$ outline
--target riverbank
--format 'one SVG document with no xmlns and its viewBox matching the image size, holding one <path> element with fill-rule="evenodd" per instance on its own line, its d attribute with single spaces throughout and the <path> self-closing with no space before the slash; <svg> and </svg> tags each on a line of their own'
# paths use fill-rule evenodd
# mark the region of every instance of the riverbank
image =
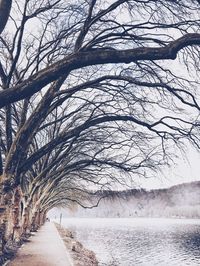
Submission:
<svg viewBox="0 0 200 266">
<path fill-rule="evenodd" d="M 85 248 L 80 242 L 75 239 L 73 233 L 67 229 L 60 226 L 59 224 L 55 223 L 55 225 L 63 241 L 73 260 L 73 265 L 76 266 L 86 266 L 84 265 L 91 266 L 98 266 L 98 262 L 96 258 L 96 256 L 94 252 Z"/>
<path fill-rule="evenodd" d="M 62 224 L 67 228 L 75 230 L 77 238 L 86 246 L 95 252 L 100 265 L 152 265 L 167 266 L 165 265 L 175 266 L 179 265 L 184 266 L 190 265 L 195 266 L 200 266 L 200 220 L 188 219 L 164 219 L 156 218 L 152 219 L 136 218 L 138 219 L 130 218 L 67 218 L 62 220 Z"/>
</svg>

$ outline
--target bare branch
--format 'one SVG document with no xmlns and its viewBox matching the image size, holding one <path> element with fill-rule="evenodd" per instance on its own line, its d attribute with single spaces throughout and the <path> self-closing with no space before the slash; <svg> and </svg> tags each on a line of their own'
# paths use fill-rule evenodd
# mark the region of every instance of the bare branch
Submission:
<svg viewBox="0 0 200 266">
<path fill-rule="evenodd" d="M 10 88 L 4 91 L 0 92 L 0 108 L 10 103 L 23 99 L 32 95 L 40 90 L 51 82 L 68 73 L 73 70 L 88 66 L 101 64 L 116 63 L 129 63 L 138 61 L 143 60 L 160 60 L 169 59 L 174 60 L 180 50 L 188 46 L 200 44 L 200 34 L 186 34 L 186 35 L 172 42 L 165 47 L 155 48 L 151 48 L 147 47 L 125 50 L 106 50 L 96 49 L 93 51 L 76 53 L 68 57 L 63 59 L 56 63 L 32 76 L 31 78 L 12 88 Z"/>
</svg>

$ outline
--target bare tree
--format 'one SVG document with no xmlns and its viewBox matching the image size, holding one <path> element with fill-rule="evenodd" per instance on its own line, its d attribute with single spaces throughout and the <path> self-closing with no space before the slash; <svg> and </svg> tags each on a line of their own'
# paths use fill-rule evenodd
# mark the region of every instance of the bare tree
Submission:
<svg viewBox="0 0 200 266">
<path fill-rule="evenodd" d="M 33 223 L 37 226 L 35 219 L 38 214 L 40 209 L 44 212 L 53 206 L 58 205 L 67 205 L 70 200 L 81 204 L 80 196 L 88 201 L 88 196 L 102 189 L 111 189 L 114 183 L 118 183 L 122 187 L 130 185 L 134 175 L 139 175 L 144 176 L 146 171 L 157 170 L 164 162 L 163 156 L 160 150 L 154 146 L 151 148 L 146 139 L 142 139 L 144 135 L 142 132 L 135 132 L 134 137 L 131 132 L 127 132 L 128 127 L 124 128 L 122 124 L 120 128 L 120 136 L 118 131 L 119 125 L 105 126 L 104 127 L 97 125 L 78 135 L 74 135 L 69 139 L 62 138 L 60 142 L 55 146 L 49 148 L 47 154 L 43 154 L 33 165 L 31 158 L 27 159 L 27 165 L 23 165 L 20 170 L 21 174 L 20 183 L 21 188 L 24 195 L 23 200 L 23 216 L 27 219 L 18 220 L 21 224 L 26 223 L 20 228 L 26 228 L 25 232 L 29 231 Z M 39 146 L 46 142 L 49 144 L 59 138 L 60 134 L 62 130 L 71 127 L 75 120 L 79 124 L 78 120 L 85 118 L 84 111 L 88 110 L 89 104 L 84 103 L 81 107 L 81 114 L 80 107 L 67 115 L 62 112 L 57 111 L 50 114 L 49 121 L 42 125 L 40 129 L 35 136 L 34 143 L 31 149 L 32 156 L 39 151 Z"/>
<path fill-rule="evenodd" d="M 181 146 L 186 140 L 194 144 L 199 148 L 199 102 L 198 81 L 200 36 L 198 32 L 200 23 L 199 1 L 146 0 L 90 1 L 43 1 L 28 0 L 13 2 L 10 18 L 0 38 L 1 61 L 0 66 L 1 87 L 0 96 L 1 149 L 0 160 L 1 184 L 1 210 L 0 221 L 2 236 L 6 242 L 10 237 L 19 240 L 24 231 L 30 224 L 30 220 L 39 219 L 37 210 L 43 207 L 45 211 L 61 202 L 66 202 L 70 199 L 75 200 L 77 189 L 84 191 L 87 183 L 98 187 L 108 187 L 116 181 L 123 185 L 129 181 L 120 174 L 126 172 L 130 177 L 130 183 L 134 178 L 134 174 L 146 176 L 150 170 L 156 170 L 163 165 L 170 162 L 169 152 L 175 146 Z"/>
</svg>

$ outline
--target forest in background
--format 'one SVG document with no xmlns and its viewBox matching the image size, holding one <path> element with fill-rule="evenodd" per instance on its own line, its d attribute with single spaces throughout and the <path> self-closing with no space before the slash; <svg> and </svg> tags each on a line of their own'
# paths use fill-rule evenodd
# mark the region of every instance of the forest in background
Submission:
<svg viewBox="0 0 200 266">
<path fill-rule="evenodd" d="M 72 205 L 70 209 L 54 209 L 50 214 L 51 218 L 59 217 L 60 213 L 63 213 L 63 218 L 75 217 L 96 218 L 94 217 L 117 218 L 126 218 L 149 217 L 153 218 L 157 217 L 168 218 L 200 218 L 200 182 L 187 183 L 178 185 L 164 189 L 147 190 L 143 189 L 135 189 L 122 191 L 100 192 L 101 194 L 105 194 L 108 196 L 102 199 L 97 207 L 91 209 L 83 208 L 79 206 Z"/>
</svg>

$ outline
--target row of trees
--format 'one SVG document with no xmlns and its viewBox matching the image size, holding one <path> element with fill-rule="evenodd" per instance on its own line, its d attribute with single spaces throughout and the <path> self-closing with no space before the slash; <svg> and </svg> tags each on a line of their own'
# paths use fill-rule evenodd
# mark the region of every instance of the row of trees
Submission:
<svg viewBox="0 0 200 266">
<path fill-rule="evenodd" d="M 116 1 L 96 0 L 67 1 L 61 0 L 31 0 L 9 1 L 0 0 L 0 76 L 1 80 L 0 101 L 0 173 L 1 177 L 0 220 L 0 253 L 7 249 L 11 242 L 18 242 L 23 236 L 39 226 L 43 221 L 48 210 L 56 206 L 66 205 L 71 201 L 83 204 L 83 199 L 87 199 L 98 190 L 111 188 L 114 184 L 132 186 L 136 175 L 146 177 L 172 161 L 177 151 L 187 141 L 199 148 L 199 69 L 200 22 L 199 1 L 143 0 L 120 0 Z"/>
</svg>

